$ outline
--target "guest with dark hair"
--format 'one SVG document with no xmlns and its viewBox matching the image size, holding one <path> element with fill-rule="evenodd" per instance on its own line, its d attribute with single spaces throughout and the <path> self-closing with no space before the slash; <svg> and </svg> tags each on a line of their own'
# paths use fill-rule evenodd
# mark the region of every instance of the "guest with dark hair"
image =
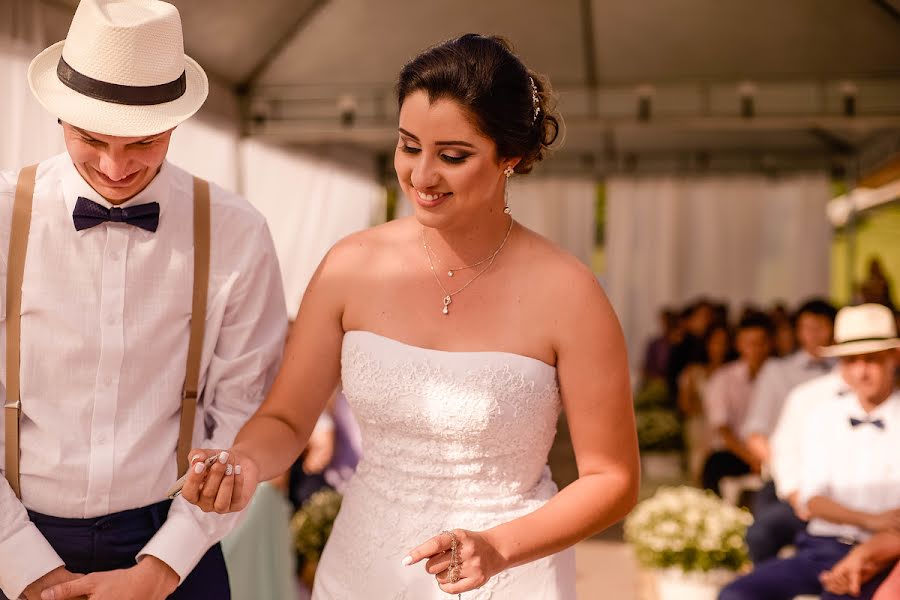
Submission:
<svg viewBox="0 0 900 600">
<path fill-rule="evenodd" d="M 690 363 L 705 362 L 705 353 L 703 340 L 713 321 L 714 315 L 713 305 L 707 299 L 701 298 L 688 306 L 682 311 L 681 318 L 684 334 L 680 342 L 675 345 L 670 352 L 667 377 L 667 383 L 671 399 L 674 405 L 677 396 L 678 378 L 684 368 Z"/>
<path fill-rule="evenodd" d="M 704 409 L 712 437 L 712 452 L 704 466 L 702 478 L 704 487 L 720 494 L 719 483 L 723 477 L 741 475 L 760 471 L 760 461 L 749 449 L 740 434 L 750 403 L 754 383 L 771 350 L 771 321 L 762 313 L 746 314 L 738 326 L 735 343 L 739 359 L 720 368 L 711 378 L 704 399 Z"/>
<path fill-rule="evenodd" d="M 673 309 L 665 308 L 659 312 L 660 333 L 648 342 L 645 350 L 642 368 L 642 379 L 644 383 L 654 380 L 665 380 L 668 370 L 669 357 L 672 347 L 680 341 L 681 333 L 678 317 Z"/>
<path fill-rule="evenodd" d="M 709 452 L 709 436 L 708 427 L 704 413 L 704 399 L 710 378 L 727 360 L 731 347 L 730 333 L 725 325 L 713 325 L 705 337 L 704 342 L 706 361 L 689 364 L 679 376 L 678 405 L 684 417 L 684 426 L 688 473 L 692 481 L 699 482 L 703 466 Z"/>
</svg>

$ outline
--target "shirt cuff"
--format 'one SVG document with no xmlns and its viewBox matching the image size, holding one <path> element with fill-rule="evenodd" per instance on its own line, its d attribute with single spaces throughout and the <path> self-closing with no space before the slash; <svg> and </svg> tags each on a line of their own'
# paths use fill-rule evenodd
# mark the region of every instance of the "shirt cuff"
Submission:
<svg viewBox="0 0 900 600">
<path fill-rule="evenodd" d="M 182 498 L 177 498 L 173 504 L 165 523 L 137 556 L 137 561 L 147 555 L 152 555 L 165 563 L 174 570 L 179 577 L 179 585 L 183 582 L 209 549 L 237 524 L 240 513 L 224 515 L 214 513 L 206 514 L 193 506 L 189 506 Z M 194 512 L 200 513 L 198 519 Z M 185 506 L 176 506 L 183 502 Z M 210 520 L 209 524 L 201 521 Z"/>
<path fill-rule="evenodd" d="M 21 596 L 25 588 L 41 577 L 59 567 L 64 566 L 63 561 L 33 523 L 28 521 L 27 525 L 5 540 L 0 545 L 0 588 L 8 598 L 16 599 Z"/>
</svg>

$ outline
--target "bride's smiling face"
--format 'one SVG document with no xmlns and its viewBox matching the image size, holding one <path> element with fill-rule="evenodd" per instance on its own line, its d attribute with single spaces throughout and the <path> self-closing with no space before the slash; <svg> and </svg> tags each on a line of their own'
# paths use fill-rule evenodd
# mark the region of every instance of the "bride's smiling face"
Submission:
<svg viewBox="0 0 900 600">
<path fill-rule="evenodd" d="M 478 218 L 486 211 L 503 210 L 504 168 L 516 162 L 508 159 L 499 160 L 494 142 L 475 127 L 468 113 L 456 101 L 440 98 L 431 102 L 424 91 L 416 91 L 405 98 L 400 111 L 398 144 L 395 153 L 395 168 L 401 188 L 415 209 L 416 218 L 424 225 L 437 228 Z"/>
</svg>

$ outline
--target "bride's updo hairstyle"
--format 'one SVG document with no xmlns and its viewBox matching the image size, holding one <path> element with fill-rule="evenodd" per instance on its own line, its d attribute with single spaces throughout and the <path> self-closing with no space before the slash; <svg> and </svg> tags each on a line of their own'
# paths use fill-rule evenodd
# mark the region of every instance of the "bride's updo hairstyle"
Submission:
<svg viewBox="0 0 900 600">
<path fill-rule="evenodd" d="M 425 91 L 430 102 L 442 99 L 453 100 L 469 113 L 476 128 L 496 144 L 498 158 L 522 157 L 514 172 L 522 174 L 530 172 L 535 162 L 542 160 L 559 133 L 559 121 L 553 109 L 549 84 L 544 78 L 529 70 L 513 52 L 509 43 L 501 37 L 467 34 L 429 48 L 405 65 L 400 74 L 397 89 L 399 104 L 401 108 L 406 97 L 418 91 Z"/>
</svg>

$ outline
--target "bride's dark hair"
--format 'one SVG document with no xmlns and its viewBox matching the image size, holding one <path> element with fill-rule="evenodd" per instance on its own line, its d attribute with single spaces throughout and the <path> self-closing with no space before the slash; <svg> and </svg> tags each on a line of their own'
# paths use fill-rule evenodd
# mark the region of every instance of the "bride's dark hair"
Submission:
<svg viewBox="0 0 900 600">
<path fill-rule="evenodd" d="M 400 74 L 397 86 L 398 99 L 401 108 L 406 97 L 417 91 L 424 91 L 431 102 L 444 98 L 457 102 L 470 114 L 476 127 L 495 142 L 499 158 L 522 157 L 515 169 L 516 173 L 529 173 L 535 162 L 542 159 L 559 134 L 559 120 L 552 105 L 549 83 L 539 75 L 529 70 L 513 52 L 509 43 L 501 37 L 467 34 L 429 48 L 405 65 Z"/>
</svg>

